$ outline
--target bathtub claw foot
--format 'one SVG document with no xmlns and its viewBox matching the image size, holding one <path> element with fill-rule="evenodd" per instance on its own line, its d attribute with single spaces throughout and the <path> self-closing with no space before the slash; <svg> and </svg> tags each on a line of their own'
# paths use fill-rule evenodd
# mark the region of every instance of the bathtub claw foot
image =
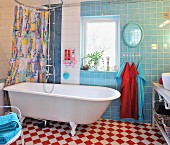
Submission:
<svg viewBox="0 0 170 145">
<path fill-rule="evenodd" d="M 76 132 L 76 130 L 77 124 L 73 122 L 70 122 L 71 130 L 71 135 L 74 136 L 75 136 Z"/>
</svg>

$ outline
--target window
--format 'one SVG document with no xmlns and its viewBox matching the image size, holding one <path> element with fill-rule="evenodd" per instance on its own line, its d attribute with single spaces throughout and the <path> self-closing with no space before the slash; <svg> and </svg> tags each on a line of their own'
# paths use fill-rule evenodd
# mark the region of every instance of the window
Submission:
<svg viewBox="0 0 170 145">
<path fill-rule="evenodd" d="M 107 59 L 105 58 L 109 57 L 110 59 L 109 63 L 110 69 L 111 70 L 113 70 L 115 65 L 118 66 L 119 66 L 119 54 L 120 48 L 119 50 L 120 44 L 120 31 L 119 17 L 117 16 L 104 16 L 100 17 L 82 17 L 82 44 L 81 42 L 82 48 L 82 58 L 93 52 L 105 50 L 104 51 L 103 55 L 104 63 L 100 63 L 100 70 L 106 70 L 107 64 Z"/>
</svg>

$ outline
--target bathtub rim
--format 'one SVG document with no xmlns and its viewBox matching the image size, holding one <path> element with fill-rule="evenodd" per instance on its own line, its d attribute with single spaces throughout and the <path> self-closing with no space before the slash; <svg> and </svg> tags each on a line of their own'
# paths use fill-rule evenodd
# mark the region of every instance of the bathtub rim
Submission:
<svg viewBox="0 0 170 145">
<path fill-rule="evenodd" d="M 54 84 L 57 85 L 61 85 L 66 86 L 64 85 L 71 86 L 87 87 L 98 88 L 103 89 L 107 89 L 111 91 L 114 91 L 115 92 L 115 96 L 113 96 L 106 98 L 89 98 L 81 97 L 70 95 L 71 96 L 58 94 L 57 93 L 55 94 L 42 92 L 30 91 L 25 90 L 23 91 L 22 89 L 20 90 L 12 88 L 12 86 L 5 87 L 4 90 L 5 91 L 19 93 L 24 93 L 29 94 L 40 95 L 47 96 L 56 97 L 56 96 L 60 98 L 73 99 L 79 100 L 90 101 L 110 101 L 120 98 L 121 95 L 120 92 L 114 89 L 106 87 L 97 86 L 93 86 L 79 85 L 62 84 L 61 84 Z M 24 82 L 25 84 L 30 83 L 32 82 Z M 19 84 L 15 84 L 15 85 L 19 85 L 24 83 L 20 83 Z M 40 83 L 38 84 L 42 84 L 44 83 Z M 32 83 L 35 84 L 37 83 Z"/>
</svg>

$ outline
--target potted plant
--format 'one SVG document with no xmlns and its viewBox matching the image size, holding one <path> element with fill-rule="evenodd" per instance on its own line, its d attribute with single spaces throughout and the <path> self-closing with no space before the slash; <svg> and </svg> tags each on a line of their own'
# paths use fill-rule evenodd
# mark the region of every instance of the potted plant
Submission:
<svg viewBox="0 0 170 145">
<path fill-rule="evenodd" d="M 86 58 L 87 64 L 86 63 L 87 66 L 95 68 L 95 70 L 98 70 L 99 63 L 102 58 L 103 64 L 104 62 L 104 61 L 102 57 L 104 52 L 104 50 L 100 52 L 98 51 L 88 54 L 87 55 L 85 58 Z"/>
</svg>

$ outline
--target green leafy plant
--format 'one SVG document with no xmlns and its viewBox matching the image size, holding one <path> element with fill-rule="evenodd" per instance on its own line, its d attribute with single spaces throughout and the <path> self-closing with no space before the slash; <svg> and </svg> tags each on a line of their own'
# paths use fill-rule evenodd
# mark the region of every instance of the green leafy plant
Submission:
<svg viewBox="0 0 170 145">
<path fill-rule="evenodd" d="M 87 63 L 87 65 L 90 67 L 96 67 L 96 66 L 101 58 L 104 63 L 104 61 L 102 57 L 104 52 L 104 50 L 100 52 L 98 51 L 94 52 L 90 54 L 87 54 L 86 58 L 85 56 Z"/>
</svg>

